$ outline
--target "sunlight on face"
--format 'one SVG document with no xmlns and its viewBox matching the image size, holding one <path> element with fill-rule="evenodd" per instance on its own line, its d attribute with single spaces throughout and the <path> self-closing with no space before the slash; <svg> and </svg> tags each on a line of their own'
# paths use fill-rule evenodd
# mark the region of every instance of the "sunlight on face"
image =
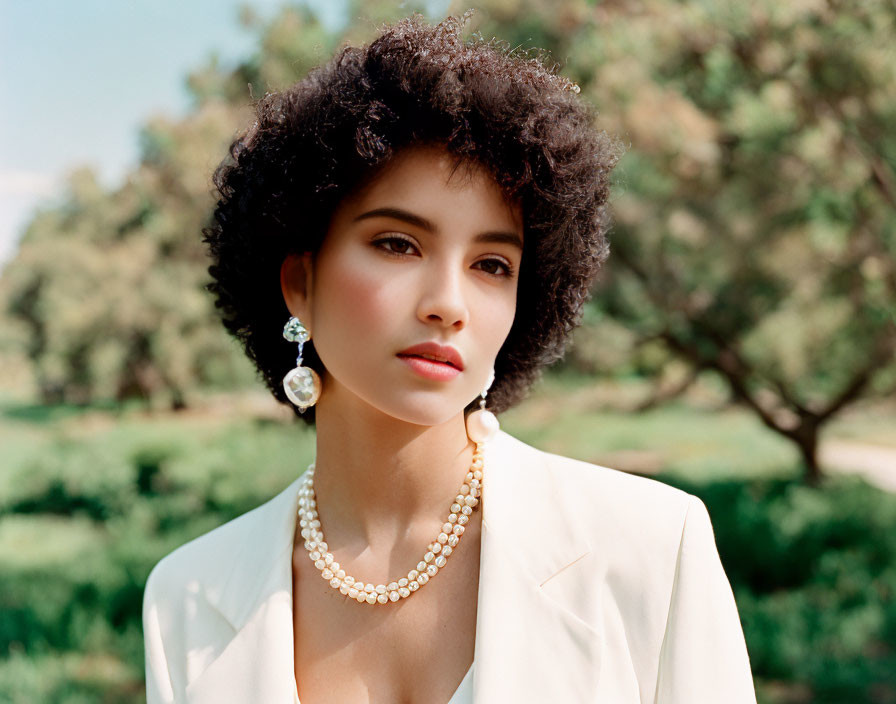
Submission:
<svg viewBox="0 0 896 704">
<path fill-rule="evenodd" d="M 294 304 L 305 311 L 316 349 L 326 369 L 320 403 L 361 404 L 411 423 L 431 425 L 450 420 L 481 392 L 514 320 L 524 228 L 519 204 L 508 204 L 494 179 L 482 168 L 462 166 L 451 174 L 455 159 L 437 147 L 416 147 L 400 153 L 370 184 L 340 205 L 333 215 L 325 240 L 314 262 L 308 299 Z M 462 357 L 463 370 L 450 380 L 433 380 L 420 375 L 396 354 L 411 346 L 428 340 L 455 347 Z"/>
</svg>

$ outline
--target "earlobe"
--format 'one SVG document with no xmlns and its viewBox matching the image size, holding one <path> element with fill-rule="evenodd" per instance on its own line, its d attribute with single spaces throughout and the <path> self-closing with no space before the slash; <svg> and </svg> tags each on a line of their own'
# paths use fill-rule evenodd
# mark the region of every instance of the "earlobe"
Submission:
<svg viewBox="0 0 896 704">
<path fill-rule="evenodd" d="M 313 280 L 312 256 L 310 252 L 300 254 L 292 253 L 286 256 L 281 266 L 280 275 L 281 288 L 284 301 L 291 315 L 300 319 L 310 332 L 312 328 L 310 317 L 311 307 L 310 303 Z"/>
</svg>

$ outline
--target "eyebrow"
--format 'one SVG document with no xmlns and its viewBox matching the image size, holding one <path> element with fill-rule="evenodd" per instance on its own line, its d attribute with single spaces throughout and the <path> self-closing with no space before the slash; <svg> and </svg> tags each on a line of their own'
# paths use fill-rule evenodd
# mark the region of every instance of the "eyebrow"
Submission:
<svg viewBox="0 0 896 704">
<path fill-rule="evenodd" d="M 382 207 L 365 212 L 355 217 L 352 222 L 358 222 L 365 219 L 380 217 L 387 217 L 405 222 L 434 234 L 438 234 L 438 228 L 429 220 L 421 216 L 402 209 L 391 207 Z M 473 238 L 474 242 L 499 243 L 509 244 L 523 251 L 523 243 L 518 233 L 507 231 L 487 231 L 478 234 Z"/>
</svg>

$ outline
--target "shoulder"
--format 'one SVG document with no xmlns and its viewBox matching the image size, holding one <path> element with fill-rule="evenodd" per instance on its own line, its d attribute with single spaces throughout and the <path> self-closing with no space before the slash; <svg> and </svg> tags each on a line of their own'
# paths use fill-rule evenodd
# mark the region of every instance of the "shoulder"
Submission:
<svg viewBox="0 0 896 704">
<path fill-rule="evenodd" d="M 609 467 L 538 449 L 503 432 L 509 449 L 532 471 L 545 475 L 556 499 L 582 516 L 604 526 L 608 525 L 627 530 L 634 535 L 643 535 L 653 530 L 665 531 L 675 526 L 682 527 L 686 514 L 698 505 L 705 511 L 701 500 L 696 496 L 657 480 Z"/>
<path fill-rule="evenodd" d="M 243 540 L 253 523 L 253 515 L 264 507 L 259 506 L 178 547 L 160 559 L 155 565 L 147 578 L 146 591 L 162 596 L 173 590 L 182 591 L 192 583 L 213 581 L 216 575 L 221 576 L 226 567 L 226 560 L 222 558 Z"/>
<path fill-rule="evenodd" d="M 167 603 L 187 605 L 190 594 L 197 594 L 201 587 L 205 590 L 224 584 L 232 577 L 236 561 L 261 536 L 266 534 L 273 540 L 279 518 L 295 493 L 296 480 L 280 493 L 257 507 L 185 543 L 163 557 L 155 564 L 147 578 L 144 601 L 151 599 L 162 600 L 166 597 L 175 597 Z"/>
<path fill-rule="evenodd" d="M 507 461 L 507 480 L 502 480 L 500 489 L 511 498 L 506 503 L 525 503 L 514 524 L 529 520 L 533 510 L 539 512 L 541 533 L 534 542 L 539 552 L 553 551 L 558 538 L 576 543 L 576 550 L 563 553 L 563 558 L 575 558 L 572 562 L 556 561 L 553 577 L 543 580 L 543 589 L 565 603 L 578 617 L 621 645 L 612 655 L 620 658 L 619 669 L 635 667 L 640 682 L 655 684 L 659 656 L 675 595 L 687 593 L 713 599 L 714 614 L 730 619 L 730 591 L 719 559 L 706 507 L 698 497 L 660 481 L 539 449 L 503 433 L 498 446 Z M 710 585 L 711 594 L 698 585 Z M 531 502 L 523 502 L 520 497 L 533 497 Z"/>
<path fill-rule="evenodd" d="M 667 600 L 683 545 L 699 545 L 698 561 L 718 560 L 709 517 L 703 502 L 696 496 L 657 480 L 566 456 L 540 450 L 506 434 L 502 441 L 525 485 L 524 492 L 535 491 L 543 497 L 543 509 L 563 517 L 551 520 L 552 524 L 561 523 L 567 535 L 585 535 L 597 573 L 633 590 L 648 590 L 660 601 Z"/>
<path fill-rule="evenodd" d="M 289 566 L 295 525 L 294 510 L 300 477 L 275 496 L 257 507 L 182 545 L 159 560 L 151 570 L 145 585 L 142 608 L 148 680 L 160 692 L 184 687 L 206 669 L 219 655 L 260 604 L 272 594 L 280 592 L 289 585 Z"/>
</svg>

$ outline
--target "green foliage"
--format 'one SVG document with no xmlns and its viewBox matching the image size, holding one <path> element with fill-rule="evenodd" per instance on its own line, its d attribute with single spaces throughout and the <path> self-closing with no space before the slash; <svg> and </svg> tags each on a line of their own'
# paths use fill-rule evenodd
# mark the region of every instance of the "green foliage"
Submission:
<svg viewBox="0 0 896 704">
<path fill-rule="evenodd" d="M 0 492 L 0 701 L 131 702 L 143 698 L 142 596 L 146 578 L 153 565 L 169 551 L 268 500 L 304 470 L 313 450 L 313 434 L 294 426 L 247 420 L 233 424 L 156 423 L 124 417 L 90 431 L 91 419 L 77 416 L 39 425 L 39 435 L 30 440 L 18 463 L 3 465 L 0 475 L 4 491 Z M 30 417 L 6 406 L 1 422 L 12 430 L 32 427 Z"/>
<path fill-rule="evenodd" d="M 889 381 L 877 390 L 890 389 L 896 323 L 896 208 L 896 103 L 886 98 L 896 72 L 896 62 L 889 48 L 894 19 L 889 3 L 877 2 L 840 8 L 768 2 L 740 6 L 696 2 L 646 5 L 635 17 L 626 3 L 587 15 L 561 48 L 570 61 L 569 70 L 587 82 L 583 90 L 603 111 L 602 126 L 631 140 L 631 151 L 620 165 L 614 264 L 611 256 L 607 278 L 594 302 L 646 340 L 668 331 L 693 363 L 711 366 L 726 352 L 738 354 L 748 386 L 775 395 L 784 387 L 796 401 L 816 411 L 846 387 L 874 354 L 881 361 L 874 374 Z M 589 63 L 596 43 L 604 60 L 598 68 Z"/>
</svg>

